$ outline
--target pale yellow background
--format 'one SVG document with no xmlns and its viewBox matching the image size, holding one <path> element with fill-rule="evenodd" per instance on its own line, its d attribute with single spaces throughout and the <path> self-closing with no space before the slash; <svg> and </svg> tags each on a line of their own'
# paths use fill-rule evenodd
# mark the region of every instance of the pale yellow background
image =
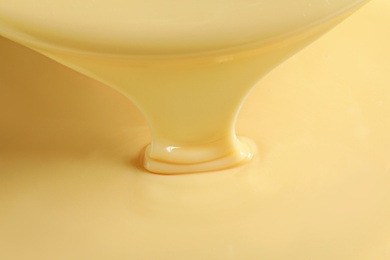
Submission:
<svg viewBox="0 0 390 260">
<path fill-rule="evenodd" d="M 238 134 L 252 137 L 258 143 L 259 151 L 253 162 L 236 170 L 206 174 L 170 177 L 147 174 L 137 166 L 139 152 L 149 141 L 148 129 L 139 111 L 117 92 L 5 39 L 0 39 L 0 259 L 238 259 L 386 260 L 390 258 L 390 7 L 388 0 L 374 0 L 346 22 L 275 70 L 254 89 L 241 112 L 237 127 Z"/>
</svg>

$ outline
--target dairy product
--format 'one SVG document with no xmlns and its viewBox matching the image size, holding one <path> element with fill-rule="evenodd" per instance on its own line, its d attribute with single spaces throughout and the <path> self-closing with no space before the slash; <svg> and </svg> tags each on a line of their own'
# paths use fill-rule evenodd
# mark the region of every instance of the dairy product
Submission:
<svg viewBox="0 0 390 260">
<path fill-rule="evenodd" d="M 138 153 L 150 140 L 146 123 L 138 109 L 121 96 L 102 85 L 67 69 L 37 54 L 4 40 L 0 41 L 0 92 L 0 186 L 0 259 L 273 259 L 341 259 L 345 260 L 388 259 L 390 244 L 389 172 L 390 80 L 387 74 L 390 59 L 388 34 L 380 33 L 388 29 L 390 7 L 387 1 L 373 1 L 344 24 L 274 71 L 252 91 L 237 120 L 237 133 L 252 138 L 258 145 L 258 154 L 251 162 L 231 169 L 200 174 L 163 176 L 146 173 L 138 164 Z"/>
<path fill-rule="evenodd" d="M 191 173 L 222 169 L 238 165 L 252 159 L 255 145 L 250 141 L 243 141 L 235 136 L 234 125 L 237 113 L 245 97 L 258 80 L 275 66 L 328 30 L 366 1 L 354 0 L 340 2 L 308 1 L 296 1 L 292 4 L 285 1 L 212 2 L 196 1 L 186 8 L 176 1 L 155 2 L 151 5 L 135 1 L 114 3 L 110 2 L 109 6 L 116 6 L 112 12 L 106 10 L 104 0 L 97 3 L 97 11 L 84 8 L 77 3 L 54 3 L 54 7 L 46 3 L 33 4 L 27 14 L 20 8 L 21 4 L 29 6 L 30 1 L 22 0 L 2 5 L 0 9 L 1 29 L 5 35 L 23 43 L 66 65 L 118 90 L 131 99 L 143 112 L 151 128 L 152 143 L 146 150 L 144 166 L 150 171 L 164 174 Z M 176 15 L 189 18 L 180 22 L 176 19 L 161 18 Z M 63 9 L 54 16 L 47 12 L 64 5 Z M 100 9 L 105 10 L 106 16 L 99 15 Z M 49 18 L 52 23 L 41 23 Z M 191 37 L 181 32 L 190 32 Z"/>
<path fill-rule="evenodd" d="M 328 1 L 320 0 L 297 0 L 293 1 L 279 0 L 270 1 L 252 0 L 215 0 L 211 1 L 203 0 L 194 1 L 190 0 L 181 1 L 177 0 L 131 0 L 96 1 L 92 0 L 73 1 L 58 0 L 54 2 L 46 1 L 17 0 L 0 3 L 0 21 L 2 34 L 19 38 L 23 38 L 31 44 L 46 45 L 47 48 L 59 48 L 76 51 L 138 56 L 157 56 L 212 52 L 222 52 L 228 49 L 240 49 L 259 45 L 279 39 L 285 35 L 306 29 L 332 17 L 338 15 L 367 1 L 361 0 Z"/>
</svg>

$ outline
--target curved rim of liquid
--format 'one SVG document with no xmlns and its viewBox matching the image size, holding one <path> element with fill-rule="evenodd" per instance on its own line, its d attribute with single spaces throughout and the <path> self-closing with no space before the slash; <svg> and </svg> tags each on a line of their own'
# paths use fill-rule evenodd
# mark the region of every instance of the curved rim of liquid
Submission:
<svg viewBox="0 0 390 260">
<path fill-rule="evenodd" d="M 82 49 L 76 49 L 67 47 L 63 45 L 53 44 L 42 41 L 26 33 L 20 32 L 16 32 L 11 29 L 7 29 L 7 26 L 1 26 L 1 19 L 0 22 L 0 35 L 42 53 L 59 53 L 68 55 L 81 56 L 113 58 L 118 62 L 122 60 L 128 64 L 130 59 L 137 65 L 154 64 L 174 65 L 178 63 L 182 64 L 183 62 L 196 63 L 224 62 L 242 57 L 250 56 L 267 52 L 271 48 L 275 48 L 286 45 L 290 42 L 294 42 L 306 37 L 311 34 L 315 34 L 318 31 L 327 31 L 372 0 L 363 0 L 352 5 L 346 7 L 331 15 L 324 17 L 297 29 L 271 38 L 255 41 L 251 43 L 228 47 L 216 50 L 210 50 L 194 52 L 180 53 L 143 55 L 136 55 L 129 52 L 117 53 L 113 53 L 102 51 L 93 51 Z"/>
</svg>

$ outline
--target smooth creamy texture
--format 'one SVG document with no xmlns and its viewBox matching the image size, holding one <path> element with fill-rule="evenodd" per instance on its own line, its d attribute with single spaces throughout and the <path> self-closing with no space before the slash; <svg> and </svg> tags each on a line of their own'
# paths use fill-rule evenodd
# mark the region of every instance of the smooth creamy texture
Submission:
<svg viewBox="0 0 390 260">
<path fill-rule="evenodd" d="M 9 32 L 2 32 L 21 38 L 26 38 L 30 43 L 36 41 L 39 45 L 46 44 L 50 47 L 81 50 L 89 52 L 97 51 L 107 53 L 126 54 L 134 56 L 141 55 L 172 55 L 214 51 L 221 51 L 225 49 L 238 48 L 248 45 L 260 45 L 267 41 L 276 40 L 294 31 L 298 31 L 324 20 L 364 2 L 366 0 L 296 0 L 292 1 L 280 0 L 211 0 L 112 0 L 108 1 L 84 0 L 61 0 L 51 1 L 13 0 L 0 3 L 0 27 L 8 28 Z M 292 19 L 279 19 L 283 17 Z M 19 35 L 14 35 L 17 30 Z"/>
<path fill-rule="evenodd" d="M 149 141 L 148 128 L 139 111 L 115 91 L 67 69 L 39 55 L 3 39 L 0 43 L 0 202 L 0 259 L 249 259 L 381 260 L 390 258 L 390 119 L 389 36 L 385 33 L 390 22 L 390 4 L 385 0 L 378 0 L 371 3 L 335 30 L 274 71 L 253 90 L 241 112 L 237 124 L 237 133 L 253 137 L 259 147 L 259 155 L 247 165 L 230 170 L 195 175 L 161 176 L 146 173 L 137 167 L 138 153 Z"/>
<path fill-rule="evenodd" d="M 85 20 L 75 20 L 79 26 L 73 25 L 72 34 L 68 34 L 60 28 L 64 22 L 69 20 L 68 8 L 75 8 L 72 2 L 68 3 L 69 7 L 61 9 L 48 25 L 42 24 L 36 28 L 40 33 L 36 33 L 31 28 L 38 19 L 29 20 L 30 14 L 41 15 L 43 19 L 50 19 L 50 5 L 44 7 L 37 3 L 26 15 L 19 5 L 28 1 L 14 2 L 10 4 L 0 5 L 1 33 L 39 51 L 52 58 L 116 89 L 131 99 L 143 112 L 151 128 L 152 142 L 145 152 L 144 165 L 149 171 L 165 174 L 177 174 L 210 171 L 224 169 L 244 163 L 253 157 L 256 145 L 249 141 L 237 138 L 234 129 L 236 116 L 245 97 L 258 80 L 285 59 L 293 54 L 324 33 L 345 18 L 361 4 L 367 1 L 357 0 L 329 2 L 324 6 L 324 0 L 298 1 L 291 5 L 281 0 L 272 2 L 259 1 L 250 9 L 258 11 L 251 15 L 243 11 L 249 3 L 242 2 L 232 9 L 224 10 L 223 15 L 234 14 L 228 22 L 222 19 L 224 26 L 217 25 L 219 20 L 209 16 L 207 26 L 201 30 L 202 35 L 188 28 L 194 35 L 185 55 L 180 56 L 182 51 L 176 44 L 181 44 L 177 37 L 188 38 L 176 30 L 176 24 L 185 26 L 185 22 L 168 23 L 160 22 L 163 29 L 153 27 L 154 31 L 150 33 L 146 24 L 137 24 L 137 29 L 145 37 L 153 39 L 154 47 L 150 49 L 147 56 L 142 56 L 144 52 L 130 46 L 137 41 L 147 47 L 149 40 L 139 40 L 136 33 L 128 32 L 129 38 L 124 37 L 120 41 L 111 35 L 111 30 L 126 31 L 134 27 L 116 20 L 121 14 L 119 10 L 130 9 L 135 5 L 138 13 L 148 21 L 156 17 L 147 11 L 153 8 L 144 3 L 142 8 L 135 2 L 121 3 L 120 8 L 112 13 L 106 10 L 107 16 L 97 18 L 95 12 L 88 9 L 82 9 Z M 89 31 L 85 26 L 96 20 L 99 36 L 106 40 L 95 39 L 95 45 L 104 44 L 108 40 L 112 53 L 90 53 L 94 48 L 83 54 L 84 37 L 88 37 Z M 201 1 L 193 3 L 194 9 L 180 8 L 182 4 L 164 2 L 165 8 L 158 8 L 160 16 L 176 13 L 191 17 L 193 10 L 207 10 L 214 13 L 213 5 L 208 6 Z M 245 39 L 257 48 L 234 50 L 235 44 L 225 45 L 231 49 L 223 55 L 219 52 L 211 53 L 214 49 L 203 46 L 217 41 L 225 44 L 229 42 L 226 38 L 231 39 Z M 165 54 L 159 50 L 166 43 L 174 51 L 169 57 L 153 56 L 154 53 Z M 54 48 L 51 38 L 56 36 L 59 32 L 64 39 L 58 49 Z M 169 42 L 152 38 L 157 34 L 162 32 Z M 117 55 L 119 45 L 127 43 L 130 47 Z M 126 17 L 129 22 L 137 23 L 138 18 L 130 13 Z M 206 35 L 216 28 L 227 37 L 212 32 L 212 38 Z M 245 29 L 258 38 L 241 35 Z M 112 30 L 100 28 L 101 22 L 111 26 Z M 55 26 L 56 31 L 48 30 L 46 26 Z M 264 32 L 268 30 L 278 36 L 274 37 Z M 8 20 L 9 13 L 13 13 L 12 20 Z M 82 37 L 78 30 L 85 30 Z M 194 55 L 195 51 L 203 54 Z M 225 48 L 218 45 L 221 51 Z M 204 21 L 198 17 L 196 21 Z M 192 45 L 199 49 L 191 49 Z"/>
</svg>

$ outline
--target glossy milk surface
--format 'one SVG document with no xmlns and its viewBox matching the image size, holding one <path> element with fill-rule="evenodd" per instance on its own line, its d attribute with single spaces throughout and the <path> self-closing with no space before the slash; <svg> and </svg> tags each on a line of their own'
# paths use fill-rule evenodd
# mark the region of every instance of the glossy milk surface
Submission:
<svg viewBox="0 0 390 260">
<path fill-rule="evenodd" d="M 378 0 L 371 3 L 336 29 L 274 71 L 254 89 L 244 106 L 237 121 L 237 134 L 251 136 L 258 146 L 258 155 L 249 163 L 238 168 L 210 173 L 175 176 L 148 175 L 138 164 L 138 153 L 150 140 L 145 120 L 137 109 L 117 92 L 5 39 L 1 39 L 0 84 L 0 186 L 0 232 L 1 259 L 226 259 L 341 259 L 345 260 L 388 259 L 390 255 L 390 158 L 390 79 L 387 73 L 390 67 L 390 37 L 384 33 L 388 28 L 390 7 L 386 0 Z"/>
</svg>

